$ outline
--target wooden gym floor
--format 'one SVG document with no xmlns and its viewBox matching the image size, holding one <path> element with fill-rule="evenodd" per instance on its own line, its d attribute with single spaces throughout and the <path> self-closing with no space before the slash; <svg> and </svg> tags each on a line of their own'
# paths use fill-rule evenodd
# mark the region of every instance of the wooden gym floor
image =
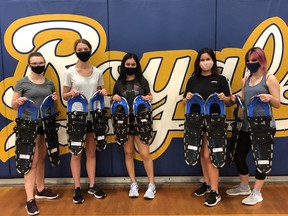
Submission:
<svg viewBox="0 0 288 216">
<path fill-rule="evenodd" d="M 146 184 L 140 184 L 140 196 L 137 198 L 129 198 L 128 195 L 129 184 L 102 184 L 100 185 L 106 193 L 107 197 L 103 199 L 99 199 L 87 194 L 84 195 L 85 203 L 76 205 L 72 202 L 73 190 L 73 185 L 69 184 L 56 186 L 57 185 L 48 185 L 48 188 L 60 194 L 59 199 L 51 200 L 37 200 L 38 207 L 42 216 L 67 215 L 156 215 L 202 215 L 216 216 L 223 215 L 228 216 L 232 215 L 239 216 L 249 215 L 250 216 L 267 215 L 271 216 L 282 215 L 288 215 L 288 184 L 282 183 L 273 183 L 265 184 L 262 193 L 264 201 L 254 206 L 246 206 L 241 204 L 241 200 L 246 197 L 240 196 L 233 197 L 226 195 L 225 190 L 235 185 L 234 183 L 220 183 L 220 191 L 222 199 L 216 207 L 207 207 L 203 204 L 205 197 L 197 197 L 193 195 L 193 191 L 200 185 L 197 183 L 160 183 L 156 185 L 157 187 L 157 192 L 154 200 L 145 200 L 143 196 L 146 189 Z M 25 193 L 23 185 L 9 186 L 2 185 L 0 188 L 0 214 L 4 216 L 10 216 L 27 215 L 25 208 Z"/>
</svg>

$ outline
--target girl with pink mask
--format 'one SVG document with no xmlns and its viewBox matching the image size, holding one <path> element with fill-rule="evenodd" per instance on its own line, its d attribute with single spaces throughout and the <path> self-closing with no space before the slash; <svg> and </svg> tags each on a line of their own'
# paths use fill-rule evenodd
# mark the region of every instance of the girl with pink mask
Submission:
<svg viewBox="0 0 288 216">
<path fill-rule="evenodd" d="M 200 94 L 203 98 L 205 100 L 212 94 L 216 92 L 220 100 L 224 100 L 226 105 L 230 105 L 232 104 L 230 87 L 225 77 L 219 74 L 216 62 L 216 58 L 215 54 L 213 50 L 209 48 L 204 48 L 199 52 L 194 65 L 194 72 L 188 80 L 183 98 L 183 103 L 186 104 L 186 102 L 192 98 L 194 93 Z M 216 167 L 212 165 L 209 154 L 208 148 L 207 133 L 206 135 L 205 124 L 204 126 L 204 131 L 202 141 L 202 147 L 200 153 L 200 158 L 204 181 L 202 184 L 194 193 L 197 196 L 202 196 L 209 192 L 209 195 L 204 203 L 207 206 L 215 206 L 221 199 L 218 188 L 219 171 Z M 211 112 L 219 112 L 218 107 L 211 106 Z"/>
</svg>

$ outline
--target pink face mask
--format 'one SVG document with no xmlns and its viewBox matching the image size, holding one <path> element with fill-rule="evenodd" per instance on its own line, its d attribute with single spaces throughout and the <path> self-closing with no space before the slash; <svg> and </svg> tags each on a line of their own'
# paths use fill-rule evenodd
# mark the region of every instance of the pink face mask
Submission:
<svg viewBox="0 0 288 216">
<path fill-rule="evenodd" d="M 207 61 L 202 61 L 200 62 L 200 66 L 203 71 L 207 71 L 211 70 L 212 66 L 213 68 L 214 62 L 211 60 Z"/>
</svg>

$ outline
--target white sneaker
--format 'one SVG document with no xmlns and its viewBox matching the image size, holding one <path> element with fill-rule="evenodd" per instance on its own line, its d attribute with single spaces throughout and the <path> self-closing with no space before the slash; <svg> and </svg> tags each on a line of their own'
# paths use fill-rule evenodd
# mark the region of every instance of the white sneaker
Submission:
<svg viewBox="0 0 288 216">
<path fill-rule="evenodd" d="M 249 185 L 248 188 L 245 190 L 243 190 L 240 186 L 239 184 L 238 186 L 236 186 L 230 189 L 226 190 L 226 192 L 227 194 L 232 196 L 241 195 L 249 195 L 251 192 Z"/>
<path fill-rule="evenodd" d="M 134 198 L 138 197 L 139 195 L 139 191 L 138 193 L 139 189 L 137 182 L 132 182 L 130 186 L 129 195 L 129 197 Z"/>
<path fill-rule="evenodd" d="M 156 191 L 155 184 L 151 183 L 148 184 L 148 189 L 146 191 L 144 195 L 144 198 L 149 199 L 154 199 Z"/>
<path fill-rule="evenodd" d="M 258 195 L 252 192 L 248 197 L 242 200 L 242 203 L 248 205 L 254 205 L 258 203 L 263 201 L 263 197 L 262 197 L 261 193 Z"/>
</svg>

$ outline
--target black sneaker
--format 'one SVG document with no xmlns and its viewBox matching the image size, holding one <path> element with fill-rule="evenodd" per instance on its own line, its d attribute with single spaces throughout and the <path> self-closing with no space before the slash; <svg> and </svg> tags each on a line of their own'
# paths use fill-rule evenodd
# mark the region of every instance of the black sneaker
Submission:
<svg viewBox="0 0 288 216">
<path fill-rule="evenodd" d="M 94 184 L 93 187 L 89 187 L 89 184 L 88 187 L 88 194 L 94 195 L 96 198 L 100 199 L 105 197 L 106 195 L 99 187 Z"/>
<path fill-rule="evenodd" d="M 39 214 L 40 211 L 39 211 L 37 206 L 36 203 L 35 199 L 32 199 L 26 202 L 26 207 L 25 205 L 26 210 L 29 215 L 35 215 Z"/>
<path fill-rule="evenodd" d="M 220 194 L 213 190 L 212 189 L 208 197 L 204 203 L 206 205 L 212 207 L 217 205 L 217 204 L 221 199 L 221 198 Z"/>
<path fill-rule="evenodd" d="M 211 190 L 211 186 L 207 185 L 207 183 L 205 182 L 203 182 L 200 187 L 196 190 L 195 190 L 194 194 L 197 196 L 201 196 L 205 195 L 205 194 L 210 192 Z"/>
<path fill-rule="evenodd" d="M 76 204 L 80 204 L 84 202 L 84 198 L 83 198 L 81 189 L 82 188 L 78 187 L 75 189 L 74 190 L 73 202 Z"/>
<path fill-rule="evenodd" d="M 44 188 L 40 193 L 37 189 L 36 192 L 35 198 L 38 199 L 56 199 L 59 195 L 55 193 L 53 193 L 53 192 L 49 190 Z"/>
</svg>

